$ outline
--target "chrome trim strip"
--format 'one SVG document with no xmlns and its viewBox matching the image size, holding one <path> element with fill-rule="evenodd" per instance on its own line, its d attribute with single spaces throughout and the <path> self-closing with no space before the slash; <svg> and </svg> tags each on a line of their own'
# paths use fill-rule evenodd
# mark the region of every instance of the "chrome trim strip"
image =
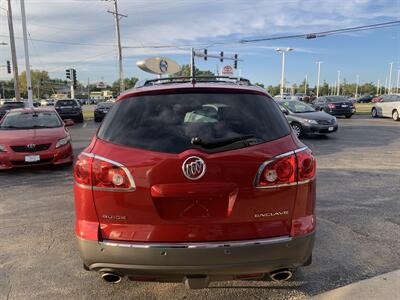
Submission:
<svg viewBox="0 0 400 300">
<path fill-rule="evenodd" d="M 254 187 L 258 189 L 271 189 L 283 187 L 299 185 L 300 184 L 304 184 L 314 180 L 315 177 L 312 178 L 308 180 L 302 181 L 297 181 L 293 183 L 289 183 L 276 185 L 272 186 L 259 186 L 258 183 L 263 171 L 267 165 L 273 162 L 277 159 L 292 155 L 303 151 L 309 149 L 309 147 L 305 146 L 300 148 L 299 148 L 276 156 L 269 160 L 262 163 L 258 170 L 255 178 L 253 182 Z"/>
<path fill-rule="evenodd" d="M 234 241 L 204 242 L 194 243 L 196 242 L 188 243 L 154 243 L 150 242 L 146 243 L 142 242 L 123 242 L 107 240 L 101 241 L 98 243 L 102 246 L 107 246 L 128 248 L 151 249 L 212 249 L 219 248 L 242 247 L 254 246 L 267 245 L 277 243 L 287 243 L 292 241 L 292 238 L 288 236 L 284 236 L 280 237 L 263 239 L 250 240 L 238 241 Z"/>
</svg>

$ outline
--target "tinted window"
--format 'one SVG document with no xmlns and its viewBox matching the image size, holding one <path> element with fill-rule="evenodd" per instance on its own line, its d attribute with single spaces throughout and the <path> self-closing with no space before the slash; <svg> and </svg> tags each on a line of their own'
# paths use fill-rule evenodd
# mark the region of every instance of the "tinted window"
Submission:
<svg viewBox="0 0 400 300">
<path fill-rule="evenodd" d="M 56 106 L 72 106 L 74 107 L 79 106 L 77 102 L 72 100 L 60 100 L 56 102 Z"/>
<path fill-rule="evenodd" d="M 3 107 L 12 109 L 17 108 L 24 108 L 25 106 L 26 105 L 22 102 L 5 102 L 3 106 Z"/>
<path fill-rule="evenodd" d="M 56 113 L 51 111 L 41 112 L 17 112 L 11 111 L 4 117 L 0 124 L 0 129 L 14 128 L 18 129 L 19 128 L 23 129 L 36 128 L 50 128 L 59 127 L 62 125 L 60 120 Z"/>
<path fill-rule="evenodd" d="M 326 97 L 327 102 L 344 102 L 348 101 L 348 99 L 344 97 L 336 96 L 332 96 L 330 97 Z"/>
<path fill-rule="evenodd" d="M 122 100 L 114 104 L 113 108 L 99 130 L 98 137 L 107 141 L 118 144 L 162 152 L 179 153 L 190 148 L 201 148 L 201 146 L 191 144 L 191 140 L 196 137 L 208 141 L 233 138 L 248 135 L 253 135 L 258 143 L 277 139 L 289 134 L 290 130 L 286 120 L 276 103 L 271 99 L 265 96 L 245 94 L 210 94 L 178 94 L 143 96 Z M 214 149 L 211 151 L 222 151 L 225 149 Z"/>
</svg>

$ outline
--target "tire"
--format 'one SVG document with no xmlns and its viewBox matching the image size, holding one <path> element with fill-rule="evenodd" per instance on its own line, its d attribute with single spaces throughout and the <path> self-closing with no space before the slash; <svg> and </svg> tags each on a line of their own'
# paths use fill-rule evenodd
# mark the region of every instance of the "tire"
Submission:
<svg viewBox="0 0 400 300">
<path fill-rule="evenodd" d="M 395 109 L 392 113 L 392 119 L 395 121 L 399 121 L 400 119 L 399 112 L 396 110 Z"/>
<path fill-rule="evenodd" d="M 290 124 L 294 133 L 295 133 L 297 137 L 301 137 L 303 133 L 303 131 L 302 127 L 299 123 L 295 122 Z"/>
<path fill-rule="evenodd" d="M 376 108 L 372 108 L 371 112 L 371 116 L 374 118 L 377 118 L 378 116 Z"/>
<path fill-rule="evenodd" d="M 81 115 L 77 118 L 76 122 L 79 123 L 83 123 L 84 120 L 83 115 Z"/>
<path fill-rule="evenodd" d="M 95 116 L 94 121 L 97 123 L 101 122 L 101 119 L 100 118 L 96 118 Z"/>
<path fill-rule="evenodd" d="M 350 117 L 351 119 L 352 115 L 345 115 L 345 118 L 349 119 Z"/>
</svg>

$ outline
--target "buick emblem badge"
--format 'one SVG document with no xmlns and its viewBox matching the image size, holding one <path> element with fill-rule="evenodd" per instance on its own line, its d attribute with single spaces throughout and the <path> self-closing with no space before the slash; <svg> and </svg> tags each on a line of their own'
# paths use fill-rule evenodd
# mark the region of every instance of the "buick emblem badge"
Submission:
<svg viewBox="0 0 400 300">
<path fill-rule="evenodd" d="M 37 146 L 34 144 L 29 144 L 28 143 L 27 148 L 32 150 Z"/>
<path fill-rule="evenodd" d="M 199 157 L 195 156 L 190 156 L 192 157 L 189 157 L 184 161 L 182 165 L 182 169 L 184 176 L 190 180 L 197 180 L 201 178 L 205 174 L 206 170 L 206 165 L 204 161 L 204 160 Z"/>
</svg>

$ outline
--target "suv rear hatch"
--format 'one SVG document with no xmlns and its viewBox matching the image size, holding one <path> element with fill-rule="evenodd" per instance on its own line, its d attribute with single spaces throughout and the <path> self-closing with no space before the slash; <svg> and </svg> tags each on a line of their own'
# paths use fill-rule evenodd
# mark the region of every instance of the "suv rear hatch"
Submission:
<svg viewBox="0 0 400 300">
<path fill-rule="evenodd" d="M 286 120 L 273 100 L 263 95 L 240 93 L 188 93 L 139 96 L 117 101 L 99 130 L 97 141 L 87 159 L 91 160 L 92 176 L 94 182 L 93 197 L 100 225 L 102 238 L 112 240 L 165 242 L 240 240 L 289 235 L 291 226 L 291 218 L 298 186 L 289 184 L 283 188 L 263 188 L 258 181 L 257 175 L 264 163 L 281 154 L 289 152 L 296 148 Z"/>
</svg>

